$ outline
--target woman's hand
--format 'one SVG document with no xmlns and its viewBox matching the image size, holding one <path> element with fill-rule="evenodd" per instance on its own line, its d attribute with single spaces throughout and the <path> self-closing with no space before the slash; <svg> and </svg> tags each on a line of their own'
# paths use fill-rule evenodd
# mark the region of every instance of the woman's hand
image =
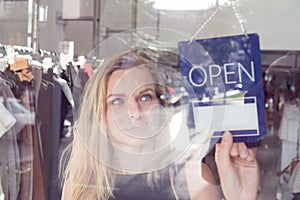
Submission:
<svg viewBox="0 0 300 200">
<path fill-rule="evenodd" d="M 233 136 L 229 132 L 225 132 L 223 136 L 220 144 L 216 144 L 215 160 L 216 162 L 220 178 L 221 185 L 225 198 L 229 200 L 255 200 L 259 183 L 259 179 L 258 164 L 252 151 L 253 150 L 248 149 L 244 143 L 233 143 Z"/>
</svg>

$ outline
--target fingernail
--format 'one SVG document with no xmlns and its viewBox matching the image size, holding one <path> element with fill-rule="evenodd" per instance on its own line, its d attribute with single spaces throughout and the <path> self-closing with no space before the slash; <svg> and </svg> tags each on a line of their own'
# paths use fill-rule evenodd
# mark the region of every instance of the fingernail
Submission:
<svg viewBox="0 0 300 200">
<path fill-rule="evenodd" d="M 242 150 L 241 153 L 241 157 L 243 158 L 247 158 L 248 156 L 248 152 L 246 150 Z"/>
<path fill-rule="evenodd" d="M 251 156 L 248 156 L 247 159 L 247 161 L 251 162 L 252 161 L 255 159 Z"/>
<path fill-rule="evenodd" d="M 225 131 L 222 137 L 222 139 L 226 141 L 229 140 L 230 134 L 228 131 Z"/>
</svg>

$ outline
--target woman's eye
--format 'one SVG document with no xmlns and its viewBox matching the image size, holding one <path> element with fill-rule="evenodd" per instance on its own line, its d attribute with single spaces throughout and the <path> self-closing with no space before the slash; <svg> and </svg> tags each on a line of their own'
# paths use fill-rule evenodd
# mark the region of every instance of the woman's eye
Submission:
<svg viewBox="0 0 300 200">
<path fill-rule="evenodd" d="M 124 103 L 124 100 L 121 98 L 116 98 L 112 100 L 111 103 L 113 105 L 120 105 Z"/>
<path fill-rule="evenodd" d="M 145 94 L 141 96 L 139 100 L 140 101 L 152 101 L 153 100 L 153 96 L 150 94 Z"/>
</svg>

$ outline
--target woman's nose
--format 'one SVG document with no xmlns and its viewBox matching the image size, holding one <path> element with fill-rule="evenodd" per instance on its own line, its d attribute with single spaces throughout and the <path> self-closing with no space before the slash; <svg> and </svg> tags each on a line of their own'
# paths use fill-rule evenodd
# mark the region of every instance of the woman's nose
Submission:
<svg viewBox="0 0 300 200">
<path fill-rule="evenodd" d="M 142 114 L 142 112 L 140 106 L 136 101 L 133 100 L 129 102 L 128 106 L 128 110 L 129 118 L 134 119 L 140 119 Z"/>
</svg>

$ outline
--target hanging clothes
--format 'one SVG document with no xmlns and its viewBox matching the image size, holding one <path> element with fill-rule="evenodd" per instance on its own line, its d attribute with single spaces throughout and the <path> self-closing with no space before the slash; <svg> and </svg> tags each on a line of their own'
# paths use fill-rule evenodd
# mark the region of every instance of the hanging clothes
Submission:
<svg viewBox="0 0 300 200">
<path fill-rule="evenodd" d="M 39 130 L 41 134 L 42 151 L 42 155 L 43 182 L 45 190 L 44 189 L 46 199 L 53 200 L 59 199 L 60 193 L 57 180 L 58 169 L 59 151 L 59 146 L 61 135 L 61 103 L 62 89 L 60 84 L 53 80 L 53 70 L 49 69 L 47 72 L 42 74 L 42 79 L 49 84 L 45 87 L 41 87 L 39 93 L 37 105 L 38 105 L 37 114 L 37 122 L 39 125 Z"/>
<path fill-rule="evenodd" d="M 82 93 L 83 85 L 87 80 L 88 74 L 84 71 L 80 72 L 76 71 L 76 76 L 62 77 L 58 74 L 53 75 L 53 65 L 44 68 L 42 62 L 43 56 L 31 55 L 19 57 L 13 57 L 12 54 L 8 56 L 10 62 L 6 63 L 0 73 L 0 78 L 5 78 L 5 80 L 0 82 L 0 200 L 5 199 L 46 199 L 53 200 L 60 199 L 61 191 L 59 186 L 58 177 L 59 144 L 62 137 L 63 123 L 71 104 L 71 111 L 79 104 Z M 90 75 L 92 73 L 91 68 L 87 67 Z M 86 79 L 82 82 L 79 77 Z M 74 95 L 79 98 L 74 99 Z"/>
<path fill-rule="evenodd" d="M 21 161 L 20 150 L 18 147 L 18 133 L 16 129 L 16 122 L 11 128 L 7 130 L 7 131 L 3 137 L 1 137 L 1 166 L 5 166 L 2 169 L 2 177 L 1 177 L 3 185 L 4 196 L 8 199 L 16 199 L 19 193 L 21 177 L 20 173 L 15 173 L 21 171 Z M 11 111 L 11 107 L 9 103 L 9 99 L 14 98 L 13 94 L 7 86 L 1 86 L 1 91 L 0 95 L 3 100 L 3 104 L 8 111 L 13 115 Z"/>
<path fill-rule="evenodd" d="M 300 131 L 300 107 L 296 104 L 286 103 L 283 108 L 283 112 L 278 133 L 278 135 L 281 140 L 281 150 L 280 169 L 284 169 L 297 155 L 300 155 L 299 140 L 298 135 L 299 137 Z M 280 180 L 282 184 L 284 180 L 281 178 Z"/>
<path fill-rule="evenodd" d="M 297 140 L 297 136 L 300 124 L 300 107 L 296 104 L 285 103 L 283 110 L 283 113 L 279 130 L 278 134 L 281 140 L 284 140 L 290 142 L 296 142 Z"/>
<path fill-rule="evenodd" d="M 1 112 L 9 112 L 7 113 L 2 113 L 0 118 L 4 116 L 6 121 L 0 120 L 2 125 L 6 125 L 6 130 L 0 139 L 0 162 L 2 167 L 1 174 L 1 186 L 3 193 L 4 199 L 44 199 L 42 178 L 40 162 L 39 143 L 37 138 L 35 104 L 35 92 L 31 88 L 31 82 L 28 82 L 29 80 L 20 79 L 19 75 L 9 69 L 3 74 L 14 83 L 10 85 L 0 85 Z M 13 66 L 17 73 L 29 65 L 24 64 L 25 62 L 15 62 L 21 65 Z M 26 70 L 30 70 L 28 67 Z"/>
</svg>

